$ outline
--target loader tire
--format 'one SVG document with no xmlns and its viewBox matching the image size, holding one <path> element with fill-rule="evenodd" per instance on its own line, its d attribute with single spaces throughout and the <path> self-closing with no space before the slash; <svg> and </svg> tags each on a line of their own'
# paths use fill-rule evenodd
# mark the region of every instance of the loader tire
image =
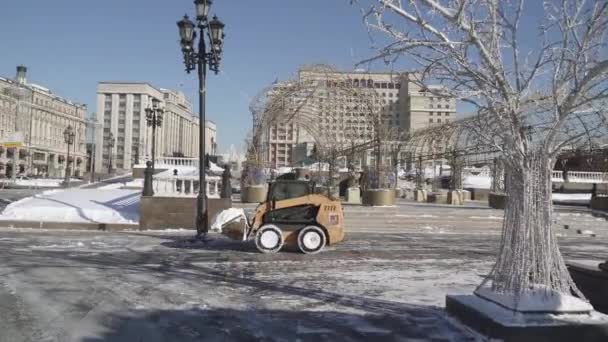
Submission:
<svg viewBox="0 0 608 342">
<path fill-rule="evenodd" d="M 282 247 L 284 243 L 284 240 L 281 229 L 276 226 L 271 224 L 267 224 L 259 228 L 256 234 L 255 239 L 255 243 L 258 250 L 264 253 L 275 253 L 279 251 Z"/>
<path fill-rule="evenodd" d="M 326 243 L 326 237 L 324 231 L 320 227 L 314 226 L 306 226 L 299 231 L 297 240 L 299 249 L 302 253 L 309 254 L 314 254 L 319 252 L 325 247 Z"/>
</svg>

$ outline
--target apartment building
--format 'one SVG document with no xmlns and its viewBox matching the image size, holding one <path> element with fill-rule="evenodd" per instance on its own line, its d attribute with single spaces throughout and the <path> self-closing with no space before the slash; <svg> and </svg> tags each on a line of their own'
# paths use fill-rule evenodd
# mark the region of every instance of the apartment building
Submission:
<svg viewBox="0 0 608 342">
<path fill-rule="evenodd" d="M 405 74 L 403 77 L 409 80 L 404 82 L 404 86 L 399 98 L 403 98 L 404 112 L 403 129 L 407 132 L 412 132 L 419 129 L 456 120 L 456 100 L 452 97 L 444 97 L 436 95 L 440 87 L 435 85 L 422 86 L 418 83 L 411 80 L 412 74 Z"/>
<path fill-rule="evenodd" d="M 86 139 L 85 120 L 87 109 L 86 105 L 72 102 L 55 94 L 50 90 L 42 86 L 27 82 L 27 67 L 18 65 L 15 79 L 0 76 L 0 176 L 11 176 L 20 174 L 63 178 L 68 163 L 73 176 L 79 177 L 86 171 Z M 65 141 L 63 133 L 68 126 L 72 127 L 75 134 L 74 144 L 69 146 L 70 151 L 68 156 L 68 146 Z"/>
<path fill-rule="evenodd" d="M 152 128 L 147 125 L 145 109 L 152 106 L 152 100 L 158 100 L 164 112 L 162 116 L 162 125 L 156 130 L 156 157 L 198 157 L 199 131 L 199 120 L 192 112 L 192 105 L 188 102 L 183 93 L 155 87 L 145 82 L 100 82 L 97 91 L 97 120 L 102 123 L 103 131 L 96 139 L 96 145 L 95 168 L 99 171 L 108 170 L 110 166 L 117 169 L 129 170 L 135 165 L 152 158 Z M 216 125 L 208 120 L 205 124 L 207 142 L 206 153 L 213 154 L 216 148 Z M 113 145 L 109 140 L 113 137 Z"/>
<path fill-rule="evenodd" d="M 291 166 L 306 157 L 301 151 L 295 152 L 300 143 L 310 147 L 310 142 L 316 142 L 315 136 L 322 135 L 331 137 L 336 144 L 356 145 L 371 141 L 376 133 L 394 138 L 415 130 L 453 120 L 455 111 L 455 100 L 431 94 L 432 87 L 422 87 L 414 81 L 414 73 L 371 73 L 362 71 L 346 72 L 323 71 L 303 69 L 299 71 L 299 83 L 309 82 L 313 85 L 324 84 L 311 97 L 304 100 L 315 105 L 314 113 L 301 114 L 313 116 L 306 118 L 309 127 L 303 127 L 301 120 L 291 120 L 277 123 L 269 127 L 264 137 L 265 158 L 271 167 Z M 287 112 L 302 103 L 295 97 L 286 107 Z M 369 152 L 363 163 L 371 163 Z M 275 89 L 290 85 L 277 83 Z M 343 89 L 356 89 L 351 92 Z"/>
</svg>

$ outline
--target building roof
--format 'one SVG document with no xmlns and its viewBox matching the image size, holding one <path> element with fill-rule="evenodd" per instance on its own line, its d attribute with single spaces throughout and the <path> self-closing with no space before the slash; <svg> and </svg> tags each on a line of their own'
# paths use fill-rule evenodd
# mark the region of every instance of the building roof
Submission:
<svg viewBox="0 0 608 342">
<path fill-rule="evenodd" d="M 20 86 L 30 90 L 31 91 L 46 95 L 56 100 L 63 102 L 63 103 L 77 107 L 86 109 L 88 105 L 74 102 L 56 94 L 55 94 L 49 89 L 40 85 L 32 83 L 19 84 L 19 83 L 12 79 L 4 77 L 0 77 L 0 81 L 2 81 L 14 85 Z"/>
</svg>

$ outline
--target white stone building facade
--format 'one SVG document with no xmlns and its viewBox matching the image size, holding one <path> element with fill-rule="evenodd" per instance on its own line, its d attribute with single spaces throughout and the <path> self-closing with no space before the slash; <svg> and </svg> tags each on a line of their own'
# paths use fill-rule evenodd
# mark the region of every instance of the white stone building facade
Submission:
<svg viewBox="0 0 608 342">
<path fill-rule="evenodd" d="M 156 158 L 163 157 L 198 157 L 199 125 L 199 120 L 192 112 L 192 107 L 185 97 L 183 93 L 155 87 L 147 83 L 139 82 L 100 82 L 97 91 L 97 120 L 103 125 L 102 133 L 95 138 L 95 167 L 98 172 L 108 172 L 111 163 L 112 169 L 130 170 L 134 166 L 152 158 L 152 128 L 147 125 L 145 108 L 151 107 L 154 99 L 159 100 L 159 107 L 163 109 L 162 120 L 162 125 L 156 129 Z M 206 152 L 212 155 L 215 151 L 216 135 L 216 128 L 214 123 L 207 121 L 206 126 L 207 141 Z M 110 136 L 114 137 L 114 145 L 111 149 Z"/>
<path fill-rule="evenodd" d="M 48 89 L 38 85 L 27 82 L 26 74 L 28 69 L 23 66 L 19 66 L 15 79 L 0 77 L 0 176 L 23 175 L 62 178 L 65 174 L 66 167 L 69 163 L 72 176 L 81 177 L 86 170 L 86 138 L 85 119 L 87 112 L 86 105 L 75 103 L 54 94 Z M 68 160 L 68 146 L 65 141 L 63 131 L 71 125 L 75 133 L 74 144 L 69 146 L 70 155 Z M 21 147 L 10 147 L 13 140 L 20 140 Z"/>
</svg>

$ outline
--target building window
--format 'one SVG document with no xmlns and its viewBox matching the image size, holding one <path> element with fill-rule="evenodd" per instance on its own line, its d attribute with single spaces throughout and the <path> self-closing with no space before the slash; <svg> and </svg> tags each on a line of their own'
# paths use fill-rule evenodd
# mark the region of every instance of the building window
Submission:
<svg viewBox="0 0 608 342">
<path fill-rule="evenodd" d="M 433 119 L 431 117 L 429 120 L 429 123 L 433 123 Z"/>
<path fill-rule="evenodd" d="M 440 123 L 441 123 L 441 119 L 437 119 L 437 122 Z"/>
</svg>

